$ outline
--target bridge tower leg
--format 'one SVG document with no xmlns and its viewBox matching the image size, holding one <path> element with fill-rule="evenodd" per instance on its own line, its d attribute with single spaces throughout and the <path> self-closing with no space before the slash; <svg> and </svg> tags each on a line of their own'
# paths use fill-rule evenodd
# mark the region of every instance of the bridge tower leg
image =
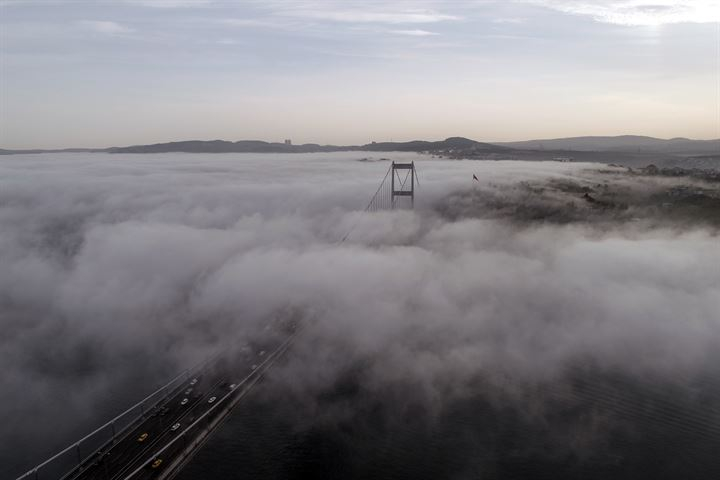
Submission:
<svg viewBox="0 0 720 480">
<path fill-rule="evenodd" d="M 410 197 L 410 207 L 414 209 L 414 195 L 416 179 L 416 174 L 414 162 L 406 163 L 393 162 L 391 168 L 391 208 L 394 209 L 397 203 L 396 197 Z M 404 177 L 402 174 L 404 171 Z"/>
</svg>

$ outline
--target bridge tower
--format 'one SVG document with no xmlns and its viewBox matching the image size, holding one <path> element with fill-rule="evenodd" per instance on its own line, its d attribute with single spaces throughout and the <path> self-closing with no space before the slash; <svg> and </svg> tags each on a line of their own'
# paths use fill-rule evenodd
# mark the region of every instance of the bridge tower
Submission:
<svg viewBox="0 0 720 480">
<path fill-rule="evenodd" d="M 406 163 L 401 163 L 393 161 L 391 167 L 391 208 L 394 209 L 398 204 L 398 199 L 395 197 L 409 197 L 410 201 L 410 208 L 414 208 L 414 197 L 416 178 L 416 172 L 414 162 Z"/>
<path fill-rule="evenodd" d="M 379 187 L 365 209 L 366 212 L 371 212 L 399 208 L 403 203 L 408 206 L 406 202 L 401 202 L 401 197 L 409 198 L 409 207 L 414 209 L 414 197 L 416 184 L 419 185 L 417 174 L 414 162 L 406 163 L 394 162 L 394 160 L 386 172 Z"/>
</svg>

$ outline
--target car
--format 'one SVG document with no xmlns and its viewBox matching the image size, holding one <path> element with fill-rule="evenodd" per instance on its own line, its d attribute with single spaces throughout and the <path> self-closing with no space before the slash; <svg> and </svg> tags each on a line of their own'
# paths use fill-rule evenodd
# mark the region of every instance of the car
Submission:
<svg viewBox="0 0 720 480">
<path fill-rule="evenodd" d="M 197 378 L 193 378 L 190 383 L 191 386 L 193 386 L 197 383 L 198 379 Z"/>
<path fill-rule="evenodd" d="M 215 396 L 211 397 L 208 401 L 208 403 L 212 404 L 216 399 L 216 397 Z"/>
<path fill-rule="evenodd" d="M 231 390 L 236 389 L 234 388 L 238 385 L 234 384 L 230 384 L 232 385 L 229 385 L 229 389 Z"/>
<path fill-rule="evenodd" d="M 147 439 L 148 435 L 148 433 L 144 432 L 146 433 L 142 433 L 137 439 L 138 442 L 143 442 Z"/>
<path fill-rule="evenodd" d="M 171 427 L 171 431 L 175 431 L 179 429 L 181 425 L 180 423 L 176 423 Z"/>
<path fill-rule="evenodd" d="M 263 356 L 265 354 L 265 350 L 261 350 L 259 354 L 261 356 Z"/>
<path fill-rule="evenodd" d="M 192 386 L 191 388 L 188 388 L 184 393 L 185 395 L 189 395 L 193 390 Z"/>
<path fill-rule="evenodd" d="M 189 399 L 186 397 L 181 400 L 180 405 L 186 405 L 188 403 Z"/>
<path fill-rule="evenodd" d="M 168 407 L 164 407 L 159 411 L 159 415 L 162 416 L 164 416 L 169 413 L 170 409 Z"/>
<path fill-rule="evenodd" d="M 252 370 L 255 370 L 257 368 L 257 364 L 253 364 L 251 367 Z"/>
<path fill-rule="evenodd" d="M 163 461 L 161 458 L 157 458 L 152 462 L 151 467 L 152 469 L 156 469 L 159 468 Z"/>
</svg>

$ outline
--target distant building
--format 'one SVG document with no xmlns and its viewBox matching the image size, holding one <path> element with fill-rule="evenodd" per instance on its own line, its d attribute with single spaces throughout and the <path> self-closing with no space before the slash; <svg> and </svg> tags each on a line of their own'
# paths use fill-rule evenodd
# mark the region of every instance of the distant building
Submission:
<svg viewBox="0 0 720 480">
<path fill-rule="evenodd" d="M 292 143 L 291 139 L 285 139 L 284 142 L 285 145 L 292 145 Z"/>
</svg>

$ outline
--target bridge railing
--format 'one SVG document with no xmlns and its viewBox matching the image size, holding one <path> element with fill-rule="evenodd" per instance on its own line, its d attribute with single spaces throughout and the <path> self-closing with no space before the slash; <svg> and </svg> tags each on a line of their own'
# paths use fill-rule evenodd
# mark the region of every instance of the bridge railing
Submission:
<svg viewBox="0 0 720 480">
<path fill-rule="evenodd" d="M 289 337 L 276 349 L 265 358 L 254 370 L 223 396 L 216 400 L 213 406 L 197 418 L 193 420 L 191 424 L 175 435 L 173 439 L 158 450 L 147 455 L 145 460 L 135 470 L 123 476 L 123 480 L 131 480 L 148 469 L 154 460 L 175 457 L 171 465 L 163 465 L 159 479 L 171 477 L 207 439 L 211 432 L 220 424 L 233 408 L 252 388 L 262 377 L 265 371 L 277 361 L 289 347 L 297 334 L 297 331 Z"/>
<path fill-rule="evenodd" d="M 167 398 L 179 391 L 189 379 L 203 371 L 217 359 L 222 353 L 218 353 L 209 357 L 195 366 L 185 370 L 140 401 L 84 437 L 17 478 L 17 480 L 32 480 L 67 479 L 71 478 L 84 466 L 93 462 L 98 451 L 113 445 L 117 440 L 125 435 L 136 425 L 156 408 Z"/>
</svg>

